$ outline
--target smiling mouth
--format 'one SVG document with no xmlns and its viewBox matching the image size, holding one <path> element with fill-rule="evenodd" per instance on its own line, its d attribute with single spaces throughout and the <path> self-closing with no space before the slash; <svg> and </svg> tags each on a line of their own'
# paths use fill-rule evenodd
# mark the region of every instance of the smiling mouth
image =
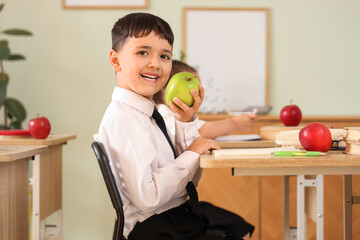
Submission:
<svg viewBox="0 0 360 240">
<path fill-rule="evenodd" d="M 141 74 L 142 77 L 149 81 L 155 82 L 158 78 L 158 76 L 154 75 Z"/>
</svg>

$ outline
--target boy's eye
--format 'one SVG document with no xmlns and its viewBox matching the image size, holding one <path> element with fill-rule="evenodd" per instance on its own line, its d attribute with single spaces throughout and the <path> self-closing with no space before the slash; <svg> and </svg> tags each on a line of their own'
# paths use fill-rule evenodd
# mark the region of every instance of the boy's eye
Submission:
<svg viewBox="0 0 360 240">
<path fill-rule="evenodd" d="M 141 55 L 146 55 L 149 54 L 145 51 L 139 51 L 138 54 Z"/>
<path fill-rule="evenodd" d="M 161 58 L 166 60 L 170 60 L 172 58 L 168 55 L 164 54 L 160 56 L 162 57 Z"/>
</svg>

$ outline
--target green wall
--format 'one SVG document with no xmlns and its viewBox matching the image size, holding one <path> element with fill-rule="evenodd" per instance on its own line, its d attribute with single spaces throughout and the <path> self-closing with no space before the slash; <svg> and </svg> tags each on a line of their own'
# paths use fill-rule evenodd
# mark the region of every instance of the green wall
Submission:
<svg viewBox="0 0 360 240">
<path fill-rule="evenodd" d="M 26 61 L 5 63 L 5 68 L 10 76 L 8 95 L 16 97 L 25 104 L 28 112 L 28 119 L 35 117 L 37 113 L 49 117 L 54 133 L 76 133 L 77 139 L 68 143 L 64 148 L 63 179 L 64 240 L 85 240 L 111 239 L 114 217 L 111 205 L 94 156 L 90 147 L 92 136 L 96 132 L 116 82 L 114 73 L 108 62 L 108 56 L 111 45 L 110 32 L 115 20 L 134 10 L 62 10 L 62 0 L 5 0 L 6 6 L 0 14 L 0 29 L 15 27 L 25 28 L 33 32 L 34 36 L 29 38 L 17 37 L 8 38 L 13 52 L 23 53 L 27 57 Z M 268 1 L 262 0 L 149 0 L 151 6 L 147 11 L 160 16 L 169 22 L 175 34 L 174 57 L 179 58 L 182 42 L 182 7 L 264 7 L 270 9 L 270 73 L 269 102 L 273 107 L 272 114 L 277 115 L 283 106 L 289 103 L 290 99 L 300 106 L 304 115 L 360 115 L 360 26 L 360 1 L 354 0 L 299 0 L 295 1 L 279 0 Z"/>
</svg>

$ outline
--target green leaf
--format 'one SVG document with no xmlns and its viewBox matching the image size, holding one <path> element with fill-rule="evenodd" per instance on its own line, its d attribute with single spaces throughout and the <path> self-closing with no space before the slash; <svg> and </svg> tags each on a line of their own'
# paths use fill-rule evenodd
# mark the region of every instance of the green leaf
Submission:
<svg viewBox="0 0 360 240">
<path fill-rule="evenodd" d="M 6 96 L 6 83 L 2 81 L 0 81 L 0 106 L 5 102 Z"/>
<path fill-rule="evenodd" d="M 26 30 L 22 29 L 7 29 L 9 30 L 4 30 L 3 32 L 4 34 L 13 35 L 31 36 L 32 36 L 32 33 Z"/>
<path fill-rule="evenodd" d="M 185 52 L 181 50 L 180 53 L 180 61 L 184 61 L 184 60 L 186 56 Z"/>
<path fill-rule="evenodd" d="M 5 84 L 6 85 L 7 85 L 9 80 L 9 76 L 5 73 L 0 73 L 0 81 L 4 82 Z"/>
<path fill-rule="evenodd" d="M 17 54 L 11 54 L 7 60 L 25 60 L 25 57 L 23 55 Z"/>
<path fill-rule="evenodd" d="M 1 4 L 0 7 L 0 12 L 1 12 L 5 4 Z"/>
<path fill-rule="evenodd" d="M 0 129 L 8 129 L 10 128 L 4 125 L 0 125 Z"/>
<path fill-rule="evenodd" d="M 14 121 L 10 123 L 10 129 L 21 129 L 22 128 L 21 125 L 22 122 L 20 121 Z"/>
<path fill-rule="evenodd" d="M 8 114 L 16 118 L 17 121 L 21 121 L 25 120 L 26 116 L 26 111 L 23 105 L 17 100 L 13 98 L 6 98 L 5 103 L 5 107 L 7 108 Z"/>
<path fill-rule="evenodd" d="M 1 40 L 0 43 L 0 59 L 8 59 L 10 56 L 10 49 L 8 47 L 8 41 L 5 40 Z"/>
</svg>

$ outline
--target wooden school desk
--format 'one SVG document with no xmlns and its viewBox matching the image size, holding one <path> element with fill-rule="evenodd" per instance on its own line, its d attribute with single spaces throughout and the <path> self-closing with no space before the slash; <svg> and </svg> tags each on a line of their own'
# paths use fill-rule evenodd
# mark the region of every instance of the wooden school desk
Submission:
<svg viewBox="0 0 360 240">
<path fill-rule="evenodd" d="M 351 191 L 352 175 L 360 175 L 360 156 L 350 155 L 344 154 L 340 152 L 331 152 L 327 155 L 318 157 L 276 157 L 269 155 L 247 156 L 234 156 L 228 157 L 224 156 L 216 157 L 209 153 L 201 155 L 200 160 L 200 166 L 203 168 L 233 168 L 233 176 L 266 176 L 271 175 L 286 176 L 297 175 L 301 182 L 305 175 L 317 175 L 322 177 L 322 175 L 344 175 L 344 197 L 343 201 L 344 209 L 344 239 L 348 240 L 352 239 L 352 204 L 358 203 L 359 197 L 353 196 Z M 300 204 L 299 197 L 304 196 L 303 194 L 298 194 L 298 199 L 297 240 L 304 240 L 306 237 L 306 224 L 304 216 L 304 205 Z M 317 239 L 321 239 L 322 235 L 319 229 L 322 225 L 322 216 L 318 216 L 319 218 L 317 233 Z M 288 229 L 284 229 L 284 239 L 288 239 Z M 286 213 L 285 218 L 288 218 L 288 209 L 285 209 Z M 285 223 L 288 221 L 285 219 Z"/>
<path fill-rule="evenodd" d="M 4 145 L 0 147 L 0 240 L 6 240 L 10 239 L 15 240 L 21 240 L 26 239 L 29 234 L 29 160 L 31 160 L 33 156 L 37 155 L 47 150 L 47 146 L 8 146 Z"/>
<path fill-rule="evenodd" d="M 62 146 L 68 141 L 76 138 L 76 135 L 70 134 L 51 134 L 45 139 L 35 139 L 30 136 L 11 138 L 4 137 L 0 139 L 0 145 L 10 145 L 14 146 L 23 145 L 44 145 L 48 147 L 48 150 L 43 152 L 36 156 L 33 162 L 33 176 L 31 179 L 31 183 L 33 191 L 33 196 L 32 223 L 33 227 L 31 240 L 45 239 L 49 234 L 52 239 L 62 240 Z M 56 212 L 57 221 L 56 226 L 47 229 L 46 222 L 46 218 Z"/>
</svg>

